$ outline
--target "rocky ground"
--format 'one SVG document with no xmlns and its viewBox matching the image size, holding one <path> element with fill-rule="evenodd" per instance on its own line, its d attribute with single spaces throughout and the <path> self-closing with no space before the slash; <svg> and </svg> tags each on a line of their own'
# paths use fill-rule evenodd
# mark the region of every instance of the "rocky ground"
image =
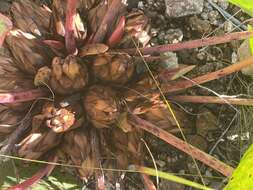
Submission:
<svg viewBox="0 0 253 190">
<path fill-rule="evenodd" d="M 194 1 L 188 0 L 146 0 L 133 4 L 129 4 L 134 8 L 143 10 L 147 14 L 151 20 L 151 46 L 158 44 L 175 43 L 188 40 L 219 35 L 235 31 L 240 31 L 245 29 L 245 24 L 242 22 L 249 18 L 237 8 L 233 6 L 224 0 L 198 0 Z M 190 120 L 185 127 L 192 130 L 186 130 L 187 138 L 190 143 L 211 154 L 229 164 L 235 167 L 249 143 L 250 130 L 245 124 L 245 120 L 250 123 L 249 109 L 245 107 L 236 107 L 216 105 L 204 105 L 180 104 L 181 111 L 186 112 Z M 214 71 L 238 60 L 237 51 L 241 42 L 237 41 L 231 43 L 189 50 L 185 50 L 175 53 L 170 53 L 171 60 L 162 64 L 169 65 L 186 64 L 198 66 L 187 77 L 192 77 Z M 193 175 L 197 173 L 190 158 L 176 150 L 170 148 L 162 142 L 155 138 L 150 137 L 148 143 L 155 157 L 157 166 L 160 170 L 179 174 L 183 176 L 189 174 Z M 194 88 L 187 91 L 188 94 L 197 95 L 213 95 L 216 93 L 223 95 L 240 94 L 244 93 L 249 95 L 249 87 L 251 83 L 248 77 L 243 76 L 240 74 L 226 77 L 203 85 L 209 89 L 203 88 Z M 218 174 L 200 165 L 207 185 L 216 189 L 220 189 L 224 184 L 224 179 Z M 160 185 L 161 189 L 187 189 L 184 186 L 161 180 Z M 223 14 L 229 13 L 237 18 L 242 25 L 234 23 Z M 153 164 L 150 157 L 145 160 L 152 166 Z M 245 86 L 243 88 L 242 82 Z"/>
</svg>

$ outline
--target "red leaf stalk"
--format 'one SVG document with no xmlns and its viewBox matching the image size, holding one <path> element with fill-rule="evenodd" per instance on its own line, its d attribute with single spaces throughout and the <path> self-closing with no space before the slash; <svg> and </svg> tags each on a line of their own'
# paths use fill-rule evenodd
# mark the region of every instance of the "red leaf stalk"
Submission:
<svg viewBox="0 0 253 190">
<path fill-rule="evenodd" d="M 111 4 L 110 4 L 108 9 L 100 25 L 100 26 L 96 32 L 92 40 L 92 43 L 99 43 L 103 42 L 104 38 L 105 38 L 106 34 L 108 31 L 108 29 L 118 15 L 121 10 L 121 9 L 123 5 L 121 1 L 122 0 L 113 0 Z"/>
<path fill-rule="evenodd" d="M 183 42 L 179 43 L 171 44 L 160 45 L 152 47 L 148 47 L 140 48 L 139 49 L 144 55 L 157 53 L 161 53 L 171 51 L 177 51 L 185 49 L 190 49 L 197 48 L 205 46 L 220 44 L 229 42 L 235 40 L 239 40 L 246 39 L 253 36 L 253 32 L 247 31 L 243 31 L 245 32 L 238 32 L 222 35 L 224 36 L 218 36 L 207 38 L 200 39 Z M 138 55 L 138 52 L 136 48 L 130 48 L 132 49 L 118 50 L 122 52 L 122 51 L 132 55 Z"/>
<path fill-rule="evenodd" d="M 171 100 L 182 102 L 196 103 L 211 104 L 226 104 L 239 105 L 243 105 L 252 106 L 253 104 L 253 99 L 248 99 L 229 97 L 225 97 L 207 96 L 198 96 L 179 95 L 175 96 L 169 96 L 168 99 Z"/>
<path fill-rule="evenodd" d="M 38 182 L 45 176 L 50 175 L 50 174 L 54 168 L 56 166 L 54 165 L 48 164 L 47 166 L 41 169 L 34 175 L 33 176 L 22 183 L 21 183 L 10 188 L 7 190 L 26 190 L 32 186 L 34 184 Z M 57 157 L 54 157 L 53 160 L 53 162 L 56 162 L 57 161 Z"/>
<path fill-rule="evenodd" d="M 202 84 L 228 75 L 241 70 L 241 69 L 253 64 L 253 57 L 248 57 L 250 58 L 245 59 L 238 63 L 230 65 L 224 68 L 207 74 L 194 78 L 190 80 L 181 81 L 171 82 L 172 83 L 162 85 L 162 91 L 165 93 L 169 93 L 178 91 L 186 89 L 197 85 L 198 84 Z"/>
<path fill-rule="evenodd" d="M 125 16 L 122 16 L 119 21 L 118 25 L 117 25 L 115 30 L 114 31 L 111 35 L 109 39 L 108 40 L 107 44 L 112 47 L 116 45 L 118 43 L 119 43 L 122 38 L 124 34 L 125 22 L 126 18 L 125 20 Z"/>
<path fill-rule="evenodd" d="M 224 175 L 225 176 L 230 177 L 233 171 L 233 168 L 229 166 L 208 154 L 193 146 L 175 136 L 147 121 L 137 116 L 132 114 L 132 116 L 135 121 L 133 123 L 142 129 L 150 133 L 163 140 L 169 144 L 184 152 L 189 155 L 205 164 Z"/>
<path fill-rule="evenodd" d="M 64 43 L 60 42 L 62 41 L 52 40 L 43 40 L 43 43 L 47 45 L 52 48 L 59 50 L 63 50 L 64 48 Z"/>
<path fill-rule="evenodd" d="M 37 99 L 38 98 L 45 96 L 47 93 L 43 91 L 40 89 L 35 89 L 26 91 L 18 92 L 14 92 L 0 93 L 0 103 L 16 103 L 25 102 Z"/>
<path fill-rule="evenodd" d="M 76 11 L 78 0 L 67 0 L 66 18 L 65 27 L 65 43 L 67 51 L 70 54 L 74 54 L 76 51 L 76 44 L 74 35 L 75 23 L 75 19 Z"/>
</svg>

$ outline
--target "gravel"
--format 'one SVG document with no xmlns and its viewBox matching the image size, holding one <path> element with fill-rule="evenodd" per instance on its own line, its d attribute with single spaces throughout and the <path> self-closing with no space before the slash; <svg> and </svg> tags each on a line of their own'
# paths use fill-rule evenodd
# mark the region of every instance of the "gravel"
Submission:
<svg viewBox="0 0 253 190">
<path fill-rule="evenodd" d="M 180 17 L 194 14 L 198 14 L 202 12 L 203 8 L 203 1 L 205 0 L 169 0 L 165 0 L 166 8 L 166 14 L 170 17 Z"/>
</svg>

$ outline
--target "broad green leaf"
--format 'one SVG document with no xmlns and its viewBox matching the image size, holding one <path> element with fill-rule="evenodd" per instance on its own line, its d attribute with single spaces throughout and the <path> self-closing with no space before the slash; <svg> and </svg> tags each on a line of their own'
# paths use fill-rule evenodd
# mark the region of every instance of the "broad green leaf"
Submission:
<svg viewBox="0 0 253 190">
<path fill-rule="evenodd" d="M 230 0 L 228 1 L 240 7 L 241 9 L 252 17 L 253 17 L 253 0 Z M 249 40 L 250 50 L 251 48 L 251 53 L 253 56 L 253 38 L 250 38 Z M 253 31 L 253 27 L 249 25 L 248 26 L 248 31 Z"/>
<path fill-rule="evenodd" d="M 249 40 L 249 44 L 251 52 L 251 55 L 253 55 L 253 38 L 250 38 Z M 250 25 L 248 25 L 248 31 L 253 32 L 253 27 Z"/>
<path fill-rule="evenodd" d="M 253 145 L 251 145 L 246 152 L 240 162 L 238 166 L 233 173 L 228 184 L 227 185 L 224 190 L 252 190 L 253 188 Z"/>
<path fill-rule="evenodd" d="M 71 189 L 72 190 L 76 190 L 82 188 L 78 185 L 78 181 L 75 177 L 65 173 L 60 172 L 58 167 L 56 167 L 50 176 L 46 178 L 44 178 L 38 183 L 33 186 L 32 187 L 33 190 L 52 190 L 56 189 L 67 190 Z M 13 165 L 12 165 L 11 161 L 4 163 L 0 163 L 0 189 L 3 190 L 15 185 L 18 183 L 16 178 L 16 174 L 15 174 Z M 22 182 L 27 179 L 29 178 L 37 172 L 42 166 L 43 165 L 37 164 L 30 164 L 26 166 L 21 162 L 15 161 L 17 165 L 17 172 L 20 178 L 20 182 Z"/>
<path fill-rule="evenodd" d="M 0 13 L 0 47 L 1 47 L 4 41 L 6 35 L 12 27 L 12 23 L 9 19 L 9 18 L 5 16 Z"/>
<path fill-rule="evenodd" d="M 253 17 L 253 1 L 251 0 L 230 0 L 228 1 L 238 6 L 242 9 L 248 14 Z"/>
</svg>

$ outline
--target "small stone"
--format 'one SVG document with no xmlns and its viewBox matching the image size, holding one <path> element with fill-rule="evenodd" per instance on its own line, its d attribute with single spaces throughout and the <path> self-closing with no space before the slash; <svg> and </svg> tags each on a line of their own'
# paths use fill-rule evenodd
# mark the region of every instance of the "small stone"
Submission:
<svg viewBox="0 0 253 190">
<path fill-rule="evenodd" d="M 159 29 L 155 28 L 151 28 L 150 33 L 151 37 L 156 37 L 158 35 Z"/>
<path fill-rule="evenodd" d="M 217 117 L 211 112 L 207 109 L 206 108 L 202 108 L 199 112 L 200 113 L 197 117 L 196 124 L 197 135 L 198 134 L 204 137 L 209 132 L 207 131 L 217 130 L 218 128 Z"/>
<path fill-rule="evenodd" d="M 226 0 L 218 0 L 217 4 L 224 10 L 228 9 L 229 5 L 229 2 Z"/>
<path fill-rule="evenodd" d="M 197 53 L 196 57 L 198 57 L 196 58 L 202 61 L 206 59 L 206 57 L 207 57 L 205 52 L 204 51 L 200 51 L 202 52 Z"/>
<path fill-rule="evenodd" d="M 168 17 L 180 17 L 195 14 L 199 14 L 202 12 L 203 8 L 203 0 L 165 0 L 166 9 L 166 13 Z"/>
<path fill-rule="evenodd" d="M 233 64 L 238 62 L 238 56 L 236 52 L 233 52 L 231 56 L 231 61 Z"/>
<path fill-rule="evenodd" d="M 245 40 L 241 45 L 238 50 L 237 54 L 238 54 L 239 61 L 241 61 L 251 56 L 252 56 L 249 44 L 249 40 Z M 253 74 L 253 65 L 250 65 L 246 67 L 241 70 L 241 71 L 244 75 L 251 76 L 252 78 Z"/>
<path fill-rule="evenodd" d="M 156 163 L 160 168 L 164 168 L 166 166 L 166 162 L 161 160 L 156 160 Z"/>
<path fill-rule="evenodd" d="M 161 31 L 158 36 L 159 41 L 160 40 L 163 40 L 165 35 L 165 31 Z"/>
<path fill-rule="evenodd" d="M 212 10 L 214 11 L 210 11 L 208 14 L 208 16 L 210 23 L 211 24 L 217 26 L 219 25 L 219 21 L 218 20 L 220 17 L 219 12 L 215 10 Z"/>
<path fill-rule="evenodd" d="M 177 68 L 178 66 L 178 58 L 176 53 L 170 52 L 165 52 L 167 53 L 163 53 L 160 55 L 168 58 L 166 59 L 165 59 L 159 62 L 159 65 L 166 69 L 168 69 Z"/>
<path fill-rule="evenodd" d="M 212 30 L 211 26 L 207 20 L 203 20 L 197 17 L 198 16 L 194 16 L 190 18 L 189 21 L 190 25 L 192 30 L 196 31 L 201 34 L 204 34 L 210 32 Z"/>
<path fill-rule="evenodd" d="M 187 135 L 186 138 L 188 143 L 204 151 L 207 150 L 208 146 L 207 142 L 205 138 L 199 135 Z"/>
<path fill-rule="evenodd" d="M 183 37 L 183 33 L 182 30 L 178 29 L 170 29 L 166 31 L 166 33 L 164 37 L 164 39 L 169 41 L 169 43 L 177 43 L 181 41 L 182 41 Z"/>
<path fill-rule="evenodd" d="M 144 5 L 143 1 L 139 1 L 138 4 L 138 8 L 142 10 L 144 9 Z"/>
<path fill-rule="evenodd" d="M 201 13 L 201 18 L 205 20 L 208 20 L 208 14 L 206 12 L 202 12 L 204 13 Z"/>
<path fill-rule="evenodd" d="M 208 12 L 213 10 L 213 7 L 210 3 L 206 2 L 204 4 L 204 9 L 206 9 L 205 13 L 206 12 Z"/>
<path fill-rule="evenodd" d="M 231 32 L 233 29 L 233 23 L 232 22 L 228 20 L 228 22 L 227 20 L 224 24 L 224 31 L 227 32 Z"/>
</svg>

